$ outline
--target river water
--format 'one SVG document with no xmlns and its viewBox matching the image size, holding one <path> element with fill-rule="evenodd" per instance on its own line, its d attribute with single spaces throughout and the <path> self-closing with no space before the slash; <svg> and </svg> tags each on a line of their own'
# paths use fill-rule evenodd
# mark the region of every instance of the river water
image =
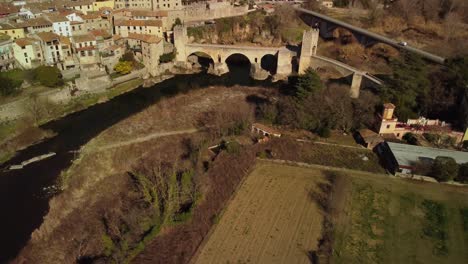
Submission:
<svg viewBox="0 0 468 264">
<path fill-rule="evenodd" d="M 195 89 L 200 89 L 211 86 L 231 86 L 235 85 L 273 87 L 280 87 L 282 83 L 273 83 L 269 81 L 255 81 L 250 78 L 248 72 L 249 68 L 239 64 L 230 66 L 230 72 L 220 77 L 204 74 L 178 75 L 171 79 L 164 81 L 149 88 L 140 87 L 104 103 L 98 104 L 81 111 L 43 125 L 42 128 L 54 131 L 57 135 L 17 153 L 15 157 L 1 166 L 5 168 L 14 164 L 19 164 L 34 157 L 52 152 L 58 154 L 42 161 L 27 165 L 22 170 L 3 170 L 0 174 L 0 263 L 6 263 L 17 255 L 27 242 L 32 232 L 41 225 L 43 218 L 48 213 L 48 201 L 52 197 L 51 190 L 61 172 L 71 165 L 75 156 L 74 152 L 104 130 L 124 119 L 156 103 L 162 98 L 172 96 Z"/>
</svg>

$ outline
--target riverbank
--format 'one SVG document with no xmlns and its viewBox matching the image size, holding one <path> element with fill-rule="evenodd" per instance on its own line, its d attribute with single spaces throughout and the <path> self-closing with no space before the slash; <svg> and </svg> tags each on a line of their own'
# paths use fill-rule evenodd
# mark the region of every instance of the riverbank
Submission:
<svg viewBox="0 0 468 264">
<path fill-rule="evenodd" d="M 218 129 L 226 125 L 233 124 L 231 120 L 253 120 L 255 107 L 246 99 L 250 96 L 258 96 L 276 92 L 268 88 L 228 87 L 215 86 L 181 94 L 161 101 L 105 130 L 80 149 L 79 155 L 70 168 L 62 173 L 61 180 L 63 191 L 50 201 L 50 209 L 41 226 L 32 234 L 32 238 L 17 260 L 46 263 L 53 260 L 63 262 L 73 261 L 80 257 L 91 258 L 108 254 L 109 259 L 127 260 L 135 256 L 141 246 L 149 239 L 145 234 L 154 228 L 162 229 L 169 228 L 178 222 L 169 221 L 162 225 L 154 223 L 150 218 L 156 216 L 143 205 L 144 190 L 140 180 L 134 181 L 129 173 L 147 178 L 144 188 L 149 188 L 153 178 L 145 168 L 159 164 L 164 168 L 173 168 L 179 171 L 192 171 L 202 194 L 204 190 L 197 178 L 204 174 L 201 164 L 213 158 L 205 146 L 219 141 Z M 192 160 L 194 153 L 200 153 L 200 164 L 194 167 Z M 128 224 L 126 231 L 113 230 L 122 228 L 117 223 L 122 221 Z M 83 245 L 81 249 L 77 248 L 74 241 L 82 241 Z M 65 243 L 61 238 L 66 234 L 67 238 Z M 130 142 L 127 144 L 114 144 L 117 142 Z M 183 130 L 184 134 L 175 133 Z"/>
<path fill-rule="evenodd" d="M 88 93 L 73 99 L 66 103 L 54 105 L 52 109 L 48 109 L 46 115 L 36 123 L 33 121 L 31 116 L 26 116 L 17 120 L 7 121 L 0 124 L 0 165 L 13 157 L 16 152 L 26 148 L 41 141 L 54 136 L 53 132 L 42 129 L 41 126 L 68 115 L 85 109 L 96 104 L 105 102 L 115 97 L 139 87 L 143 84 L 143 79 L 134 79 L 129 81 L 119 84 L 103 92 L 97 93 Z M 39 113 L 41 107 L 50 107 L 51 105 L 46 102 L 37 102 L 38 105 L 34 107 Z"/>
</svg>

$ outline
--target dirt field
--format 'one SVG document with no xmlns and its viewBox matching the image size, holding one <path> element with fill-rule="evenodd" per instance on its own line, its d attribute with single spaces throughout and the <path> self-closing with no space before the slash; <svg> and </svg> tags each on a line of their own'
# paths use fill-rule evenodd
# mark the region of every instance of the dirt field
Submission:
<svg viewBox="0 0 468 264">
<path fill-rule="evenodd" d="M 248 176 L 223 214 L 205 245 L 201 247 L 199 253 L 194 262 L 201 263 L 311 263 L 310 256 L 311 252 L 317 249 L 317 244 L 321 234 L 323 215 L 315 202 L 311 197 L 311 193 L 320 192 L 319 184 L 326 182 L 323 174 L 317 170 L 281 165 L 265 162 L 259 162 L 253 172 Z"/>
<path fill-rule="evenodd" d="M 332 259 L 332 263 L 468 263 L 468 215 L 468 190 L 464 188 L 428 183 L 422 183 L 412 182 L 380 176 L 347 173 L 344 178 L 347 182 L 346 186 L 341 192 L 344 196 L 335 207 L 342 209 L 338 214 L 333 216 L 335 231 L 334 253 Z"/>
</svg>

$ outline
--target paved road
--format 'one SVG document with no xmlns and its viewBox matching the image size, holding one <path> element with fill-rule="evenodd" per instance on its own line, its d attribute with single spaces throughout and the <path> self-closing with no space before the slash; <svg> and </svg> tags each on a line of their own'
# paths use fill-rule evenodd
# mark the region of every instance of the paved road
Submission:
<svg viewBox="0 0 468 264">
<path fill-rule="evenodd" d="M 319 18 L 339 26 L 356 32 L 374 39 L 378 41 L 389 45 L 394 47 L 398 49 L 404 50 L 415 53 L 429 60 L 440 64 L 444 64 L 446 59 L 444 58 L 430 53 L 410 46 L 403 46 L 399 44 L 399 42 L 389 38 L 369 31 L 362 28 L 357 27 L 347 23 L 330 17 L 313 11 L 298 7 L 294 7 L 296 11 L 312 15 Z"/>
</svg>

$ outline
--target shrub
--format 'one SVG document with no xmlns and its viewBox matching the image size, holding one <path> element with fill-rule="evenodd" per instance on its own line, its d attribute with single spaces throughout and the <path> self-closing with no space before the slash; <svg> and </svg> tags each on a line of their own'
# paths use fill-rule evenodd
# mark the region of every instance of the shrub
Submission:
<svg viewBox="0 0 468 264">
<path fill-rule="evenodd" d="M 457 181 L 464 183 L 468 183 L 468 163 L 464 163 L 460 165 L 457 177 L 456 178 Z"/>
<path fill-rule="evenodd" d="M 414 134 L 412 133 L 407 133 L 403 136 L 403 140 L 404 140 L 409 144 L 413 145 L 417 145 L 418 141 Z"/>
<path fill-rule="evenodd" d="M 440 136 L 436 134 L 427 133 L 423 133 L 423 137 L 427 140 L 432 143 L 435 143 L 439 141 L 440 140 Z"/>
<path fill-rule="evenodd" d="M 329 138 L 331 136 L 331 132 L 330 128 L 326 127 L 320 127 L 317 132 L 317 134 L 321 137 L 325 138 Z"/>
<path fill-rule="evenodd" d="M 432 176 L 438 180 L 439 181 L 448 181 L 452 180 L 457 176 L 458 172 L 458 165 L 454 159 L 450 157 L 446 157 L 438 156 L 440 157 L 436 157 L 432 166 Z"/>
<path fill-rule="evenodd" d="M 34 70 L 34 79 L 38 81 L 43 85 L 49 87 L 57 87 L 63 85 L 63 81 L 62 76 L 60 71 L 57 67 L 49 66 L 40 66 Z"/>
<path fill-rule="evenodd" d="M 226 146 L 226 150 L 229 154 L 233 154 L 235 155 L 239 154 L 241 149 L 241 145 L 237 142 L 235 141 L 231 141 L 233 142 L 229 142 Z"/>
<path fill-rule="evenodd" d="M 119 64 L 118 62 L 114 68 L 115 71 L 119 73 L 124 75 L 129 73 L 133 70 L 133 66 L 132 62 L 128 61 L 120 61 Z"/>
<path fill-rule="evenodd" d="M 165 63 L 173 61 L 175 59 L 176 53 L 174 52 L 170 52 L 172 53 L 166 53 L 161 55 L 159 59 L 160 63 Z"/>
<path fill-rule="evenodd" d="M 15 94 L 18 90 L 18 89 L 22 82 L 20 81 L 11 79 L 7 77 L 0 76 L 0 95 L 5 96 L 7 96 Z"/>
</svg>

